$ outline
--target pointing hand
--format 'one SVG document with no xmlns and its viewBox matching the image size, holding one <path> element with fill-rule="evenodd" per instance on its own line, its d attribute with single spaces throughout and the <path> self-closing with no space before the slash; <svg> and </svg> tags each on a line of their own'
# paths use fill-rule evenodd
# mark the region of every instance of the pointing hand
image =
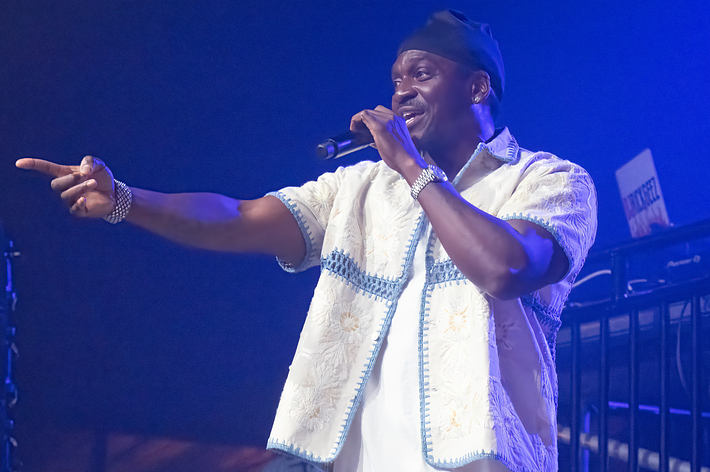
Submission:
<svg viewBox="0 0 710 472">
<path fill-rule="evenodd" d="M 97 158 L 90 156 L 85 156 L 79 166 L 60 165 L 45 160 L 33 158 L 22 158 L 15 163 L 18 168 L 38 171 L 53 177 L 51 184 L 52 189 L 58 193 L 73 215 L 80 217 L 102 217 L 111 213 L 115 207 L 115 193 L 113 175 L 104 162 Z"/>
</svg>

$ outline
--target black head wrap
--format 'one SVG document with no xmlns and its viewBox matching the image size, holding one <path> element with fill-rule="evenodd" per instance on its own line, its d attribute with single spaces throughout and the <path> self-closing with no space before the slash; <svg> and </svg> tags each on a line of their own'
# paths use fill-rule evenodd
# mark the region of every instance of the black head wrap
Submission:
<svg viewBox="0 0 710 472">
<path fill-rule="evenodd" d="M 475 22 L 469 19 L 462 13 L 452 10 L 444 10 L 435 13 L 430 17 L 423 28 L 417 31 L 403 42 L 399 48 L 398 55 L 407 50 L 419 50 L 432 53 L 461 64 L 469 66 L 475 70 L 484 70 L 490 76 L 491 86 L 499 100 L 502 100 L 504 88 L 504 67 L 497 41 L 493 38 L 488 24 Z"/>
</svg>

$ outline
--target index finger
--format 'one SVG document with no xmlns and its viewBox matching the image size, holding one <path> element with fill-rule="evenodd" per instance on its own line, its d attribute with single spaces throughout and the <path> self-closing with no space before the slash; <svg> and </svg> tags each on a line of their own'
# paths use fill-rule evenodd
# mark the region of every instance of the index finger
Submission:
<svg viewBox="0 0 710 472">
<path fill-rule="evenodd" d="M 60 165 L 42 159 L 32 158 L 22 158 L 16 161 L 16 167 L 29 170 L 35 170 L 54 177 L 59 177 L 70 174 L 75 171 L 74 166 Z"/>
<path fill-rule="evenodd" d="M 352 116 L 351 120 L 349 130 L 355 133 L 371 133 L 367 126 L 364 122 L 362 115 L 368 110 L 364 110 Z"/>
<path fill-rule="evenodd" d="M 395 114 L 392 110 L 382 105 L 378 105 L 375 109 L 375 111 L 381 112 L 386 114 L 394 116 Z"/>
</svg>

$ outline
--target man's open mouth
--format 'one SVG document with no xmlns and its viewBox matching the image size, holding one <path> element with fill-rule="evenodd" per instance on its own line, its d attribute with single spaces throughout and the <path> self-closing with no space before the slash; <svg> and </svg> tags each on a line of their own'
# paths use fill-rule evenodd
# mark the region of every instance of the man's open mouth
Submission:
<svg viewBox="0 0 710 472">
<path fill-rule="evenodd" d="M 417 118 L 423 115 L 423 111 L 419 110 L 410 110 L 412 111 L 407 111 L 401 114 L 406 123 L 408 127 L 417 120 Z"/>
</svg>

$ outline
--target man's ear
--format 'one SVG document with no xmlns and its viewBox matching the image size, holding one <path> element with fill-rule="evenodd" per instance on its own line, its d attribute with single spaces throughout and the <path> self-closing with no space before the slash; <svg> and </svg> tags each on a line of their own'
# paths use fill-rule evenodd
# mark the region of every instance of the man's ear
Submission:
<svg viewBox="0 0 710 472">
<path fill-rule="evenodd" d="M 472 72 L 472 78 L 471 97 L 472 103 L 477 104 L 484 103 L 490 93 L 491 88 L 490 83 L 490 78 L 487 72 L 480 70 Z"/>
</svg>

